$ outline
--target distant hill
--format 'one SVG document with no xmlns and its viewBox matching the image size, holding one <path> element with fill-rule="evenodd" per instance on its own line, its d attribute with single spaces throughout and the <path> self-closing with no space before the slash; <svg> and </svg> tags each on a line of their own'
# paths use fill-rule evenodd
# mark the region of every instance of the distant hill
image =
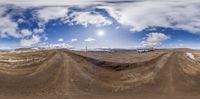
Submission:
<svg viewBox="0 0 200 99">
<path fill-rule="evenodd" d="M 32 48 L 17 48 L 19 49 L 15 49 L 15 51 L 23 51 L 32 50 Z"/>
</svg>

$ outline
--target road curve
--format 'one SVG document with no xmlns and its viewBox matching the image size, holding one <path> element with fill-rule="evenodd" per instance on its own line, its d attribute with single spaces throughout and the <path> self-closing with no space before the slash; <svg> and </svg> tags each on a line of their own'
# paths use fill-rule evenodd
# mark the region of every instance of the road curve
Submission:
<svg viewBox="0 0 200 99">
<path fill-rule="evenodd" d="M 200 94 L 200 87 L 197 87 L 200 85 L 199 80 L 200 82 L 198 75 L 191 75 L 187 73 L 187 70 L 184 70 L 185 66 L 193 67 L 194 66 L 198 67 L 200 64 L 192 62 L 185 56 L 185 52 L 174 51 L 160 57 L 150 64 L 143 66 L 139 68 L 129 68 L 128 73 L 126 70 L 118 71 L 112 71 L 111 73 L 104 68 L 94 66 L 94 62 L 91 63 L 88 59 L 83 58 L 83 59 L 75 57 L 72 55 L 70 55 L 75 63 L 79 63 L 79 65 L 74 67 L 74 72 L 78 76 L 73 76 L 76 78 L 80 77 L 79 79 L 80 81 L 77 80 L 77 82 L 73 81 L 73 85 L 79 90 L 77 91 L 82 92 L 83 96 L 93 97 L 98 96 L 100 97 L 103 96 L 110 98 L 120 98 L 124 97 L 129 98 L 144 98 L 155 99 L 156 97 L 159 99 L 166 99 L 170 98 L 179 99 L 185 99 L 192 98 L 197 99 L 199 98 L 198 94 Z M 130 71 L 132 75 L 127 81 L 121 81 L 120 77 L 124 74 L 127 76 L 129 76 Z M 138 76 L 133 74 L 143 74 L 147 73 L 147 77 L 145 80 L 145 76 Z M 189 70 L 192 72 L 198 72 L 200 69 L 196 69 L 194 70 Z M 118 87 L 113 86 L 115 83 Z M 82 70 L 80 66 L 83 66 L 83 67 Z M 87 64 L 85 68 L 84 66 L 85 64 Z M 79 92 L 78 94 L 82 97 Z M 92 70 L 97 70 L 93 72 Z M 132 83 L 131 81 L 136 81 Z M 150 76 L 148 75 L 153 74 Z M 102 84 L 107 83 L 104 85 Z M 131 83 L 125 83 L 129 82 Z"/>
<path fill-rule="evenodd" d="M 95 99 L 99 99 L 103 97 L 107 99 L 113 99 L 111 98 L 119 99 L 123 98 L 128 99 L 172 99 L 189 99 L 187 98 L 197 99 L 199 98 L 200 90 L 200 78 L 199 74 L 200 70 L 200 64 L 189 59 L 184 55 L 184 52 L 174 51 L 163 54 L 153 59 L 142 62 L 128 63 L 121 63 L 105 61 L 98 60 L 75 54 L 72 52 L 60 50 L 56 50 L 55 53 L 48 57 L 48 59 L 40 63 L 35 64 L 26 66 L 13 68 L 5 67 L 0 66 L 0 98 L 5 99 L 13 99 L 14 96 L 17 99 L 86 99 L 90 98 Z"/>
</svg>

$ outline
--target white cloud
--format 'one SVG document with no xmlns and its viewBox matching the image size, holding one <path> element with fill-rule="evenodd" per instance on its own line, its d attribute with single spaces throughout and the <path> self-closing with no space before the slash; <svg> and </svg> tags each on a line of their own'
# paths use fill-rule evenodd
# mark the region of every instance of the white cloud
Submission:
<svg viewBox="0 0 200 99">
<path fill-rule="evenodd" d="M 31 31 L 27 29 L 22 29 L 24 30 L 21 30 L 22 35 L 24 36 L 28 36 L 32 35 L 32 32 Z"/>
<path fill-rule="evenodd" d="M 19 38 L 22 36 L 20 35 L 22 34 L 18 33 L 17 29 L 18 31 L 18 24 L 17 23 L 12 21 L 9 17 L 0 17 L 1 22 L 0 23 L 0 37 L 5 38 L 11 36 L 12 37 Z"/>
<path fill-rule="evenodd" d="M 50 49 L 54 49 L 65 48 L 70 49 L 74 47 L 70 45 L 65 43 L 57 43 L 55 44 L 46 44 L 40 45 L 40 47 Z"/>
<path fill-rule="evenodd" d="M 21 18 L 17 20 L 18 23 L 22 23 L 26 21 L 25 20 Z"/>
<path fill-rule="evenodd" d="M 23 6 L 64 6 L 68 5 L 68 6 L 72 5 L 85 6 L 93 4 L 100 4 L 100 2 L 94 2 L 94 0 L 55 0 L 57 1 L 53 0 L 1 0 L 0 3 L 1 5 L 1 3 L 4 4 L 11 4 Z"/>
<path fill-rule="evenodd" d="M 44 29 L 40 28 L 36 28 L 32 31 L 34 31 L 34 33 L 43 33 L 44 31 Z"/>
<path fill-rule="evenodd" d="M 44 41 L 47 41 L 48 39 L 49 38 L 45 36 L 44 39 Z"/>
<path fill-rule="evenodd" d="M 64 39 L 63 38 L 59 38 L 58 41 L 59 42 L 64 42 Z"/>
<path fill-rule="evenodd" d="M 40 42 L 40 38 L 41 40 L 40 36 L 36 35 L 34 35 L 29 39 L 22 39 L 20 42 L 21 46 L 29 47 Z"/>
<path fill-rule="evenodd" d="M 155 26 L 167 28 L 179 29 L 184 30 L 195 33 L 199 33 L 200 31 L 200 17 L 199 19 L 200 13 L 200 5 L 199 7 L 200 1 L 198 0 L 189 0 L 185 1 L 181 0 L 167 0 L 163 1 L 159 0 L 134 0 L 135 2 L 124 3 L 121 1 L 123 3 L 107 3 L 103 1 L 99 0 L 98 1 L 92 0 L 77 0 L 79 1 L 71 0 L 57 0 L 59 1 L 39 0 L 1 0 L 0 3 L 3 4 L 13 4 L 23 6 L 35 5 L 40 7 L 43 6 L 44 8 L 40 9 L 38 12 L 38 16 L 43 22 L 47 22 L 50 20 L 57 19 L 61 18 L 62 19 L 66 17 L 66 13 L 67 13 L 69 9 L 67 8 L 70 7 L 75 6 L 79 7 L 82 5 L 102 5 L 97 8 L 102 8 L 106 10 L 107 10 L 110 15 L 111 16 L 121 24 L 125 26 L 129 26 L 131 31 L 141 31 L 149 27 L 153 27 Z M 72 13 L 74 17 L 72 20 L 75 24 L 81 24 L 85 26 L 88 26 L 88 24 L 91 24 L 99 26 L 109 25 L 113 23 L 105 17 L 97 13 L 96 14 L 92 14 L 89 12 L 75 12 L 77 13 Z M 53 7 L 44 7 L 45 6 L 55 6 Z M 115 1 L 113 0 L 105 0 L 108 1 Z M 64 4 L 67 7 L 63 7 Z M 119 1 L 121 0 L 116 0 Z"/>
<path fill-rule="evenodd" d="M 83 41 L 88 42 L 92 42 L 97 40 L 93 38 L 88 37 L 90 38 L 88 38 Z"/>
<path fill-rule="evenodd" d="M 98 1 L 98 3 L 94 0 L 82 0 L 78 1 L 70 0 L 60 0 L 56 1 L 42 0 L 1 0 L 0 3 L 2 5 L 11 4 L 15 4 L 19 6 L 19 7 L 28 5 L 36 6 L 36 12 L 36 16 L 33 14 L 34 18 L 40 18 L 37 20 L 41 21 L 37 24 L 41 24 L 45 27 L 45 23 L 49 22 L 51 20 L 59 19 L 68 23 L 77 24 L 82 25 L 86 27 L 89 25 L 104 26 L 113 24 L 110 18 L 99 13 L 94 10 L 92 5 L 92 10 L 88 7 L 81 7 L 78 5 L 86 5 L 101 4 L 101 6 L 98 5 L 98 7 L 106 10 L 110 15 L 114 19 L 119 23 L 124 26 L 129 26 L 131 31 L 141 31 L 149 27 L 160 27 L 184 30 L 195 33 L 200 34 L 200 1 L 196 0 L 189 0 L 185 1 L 181 0 L 167 0 L 163 1 L 155 0 L 145 0 L 127 3 L 114 3 L 116 4 L 101 2 L 103 1 Z M 33 45 L 28 42 L 30 44 L 24 44 L 26 43 L 22 41 L 34 41 L 33 39 L 34 33 L 43 33 L 45 28 L 41 28 L 35 29 L 32 31 L 28 30 L 24 32 L 19 29 L 18 24 L 22 23 L 22 22 L 27 20 L 20 19 L 15 22 L 10 17 L 15 14 L 9 15 L 10 14 L 3 15 L 3 14 L 7 8 L 0 7 L 0 38 L 13 37 L 18 39 L 22 39 L 20 43 L 24 43 L 23 45 Z M 158 46 L 162 40 L 151 42 L 147 37 L 146 41 L 143 41 L 143 45 L 148 46 Z M 70 11 L 69 7 L 77 7 L 83 10 L 78 11 Z M 86 42 L 95 41 L 92 37 L 85 40 Z M 28 36 L 33 37 L 30 39 L 24 39 L 23 36 Z M 60 6 L 62 5 L 68 5 L 66 6 Z M 76 41 L 75 39 L 71 42 Z M 42 34 L 37 34 L 40 35 Z"/>
<path fill-rule="evenodd" d="M 71 39 L 71 41 L 72 43 L 78 41 L 78 39 L 76 38 L 75 38 Z"/>
<path fill-rule="evenodd" d="M 117 3 L 116 5 L 111 4 L 107 6 L 98 7 L 101 8 L 106 9 L 109 14 L 116 20 L 121 24 L 127 26 L 131 27 L 130 31 L 141 31 L 149 27 L 155 27 L 153 26 L 160 27 L 169 28 L 185 30 L 191 32 L 196 33 L 200 32 L 200 17 L 199 19 L 200 13 L 200 5 L 199 7 L 200 1 L 194 0 L 186 0 L 188 1 L 176 0 L 172 1 L 172 0 L 161 1 L 157 0 L 145 0 L 147 1 L 128 3 L 120 4 L 120 7 Z"/>
<path fill-rule="evenodd" d="M 70 20 L 71 23 L 83 25 L 86 27 L 90 24 L 91 25 L 96 25 L 98 27 L 107 25 L 111 25 L 112 23 L 113 22 L 109 20 L 105 17 L 98 13 L 84 12 L 74 12 L 69 16 L 73 18 L 74 19 Z"/>
<path fill-rule="evenodd" d="M 43 8 L 39 10 L 38 10 L 37 14 L 39 19 L 45 23 L 46 23 L 50 20 L 55 20 L 56 19 L 63 18 L 67 15 L 68 11 L 68 8 L 66 7 L 45 7 Z"/>
<path fill-rule="evenodd" d="M 166 40 L 170 39 L 170 37 L 162 33 L 153 32 L 148 34 L 147 33 L 147 38 L 145 38 L 145 40 L 141 42 L 142 46 L 140 47 L 147 48 L 153 48 L 158 47 L 161 43 L 162 42 Z"/>
</svg>

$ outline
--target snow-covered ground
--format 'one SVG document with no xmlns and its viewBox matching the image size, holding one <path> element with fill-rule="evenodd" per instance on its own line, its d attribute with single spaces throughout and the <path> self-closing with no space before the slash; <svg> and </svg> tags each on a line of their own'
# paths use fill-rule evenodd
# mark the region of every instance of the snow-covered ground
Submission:
<svg viewBox="0 0 200 99">
<path fill-rule="evenodd" d="M 14 59 L 10 58 L 8 59 L 0 59 L 0 62 L 8 62 L 12 63 L 19 62 L 31 61 L 36 60 L 45 60 L 45 58 L 36 58 L 24 59 L 25 60 L 21 59 Z"/>
<path fill-rule="evenodd" d="M 38 48 L 47 49 L 60 49 L 61 48 L 70 49 L 74 48 L 70 45 L 65 43 L 58 43 L 56 44 L 50 44 L 42 45 Z"/>
<path fill-rule="evenodd" d="M 11 59 L 11 58 L 7 60 L 5 59 L 0 60 L 0 62 L 11 62 L 9 63 L 20 62 L 24 61 L 26 60 L 21 60 Z"/>
<path fill-rule="evenodd" d="M 189 52 L 186 52 L 186 56 L 193 60 L 196 60 L 193 54 Z"/>
</svg>

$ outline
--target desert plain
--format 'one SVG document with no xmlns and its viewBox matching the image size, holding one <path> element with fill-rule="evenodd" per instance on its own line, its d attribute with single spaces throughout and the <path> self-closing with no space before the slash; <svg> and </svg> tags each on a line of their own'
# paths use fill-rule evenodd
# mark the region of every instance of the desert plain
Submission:
<svg viewBox="0 0 200 99">
<path fill-rule="evenodd" d="M 160 49 L 143 53 L 139 53 L 134 50 L 116 51 L 76 51 L 64 49 L 53 49 L 51 50 L 41 50 L 8 52 L 4 52 L 0 53 L 0 99 L 103 99 L 174 99 L 200 99 L 200 51 L 189 49 Z"/>
</svg>

